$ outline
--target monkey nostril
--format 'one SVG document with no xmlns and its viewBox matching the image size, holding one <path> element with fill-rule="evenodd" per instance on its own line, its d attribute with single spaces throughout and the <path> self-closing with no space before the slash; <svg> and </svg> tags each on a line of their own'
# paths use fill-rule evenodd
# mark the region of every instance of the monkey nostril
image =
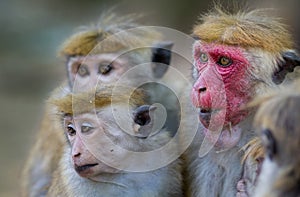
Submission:
<svg viewBox="0 0 300 197">
<path fill-rule="evenodd" d="M 72 156 L 74 157 L 78 157 L 82 154 L 81 153 L 77 153 Z"/>
<path fill-rule="evenodd" d="M 208 89 L 206 87 L 202 87 L 198 89 L 199 93 L 204 92 Z"/>
</svg>

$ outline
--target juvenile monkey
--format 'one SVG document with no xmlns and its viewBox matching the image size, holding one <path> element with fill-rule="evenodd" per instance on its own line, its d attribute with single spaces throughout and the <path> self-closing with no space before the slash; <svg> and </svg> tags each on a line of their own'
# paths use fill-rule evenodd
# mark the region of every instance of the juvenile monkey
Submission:
<svg viewBox="0 0 300 197">
<path fill-rule="evenodd" d="M 152 135 L 143 135 L 146 133 L 138 133 L 143 130 L 135 129 L 155 124 L 148 112 L 157 110 L 145 103 L 145 96 L 143 91 L 135 90 L 132 94 L 128 88 L 121 87 L 116 94 L 112 94 L 112 89 L 109 87 L 105 87 L 92 94 L 70 94 L 60 99 L 49 100 L 55 104 L 59 113 L 58 118 L 64 130 L 67 141 L 63 143 L 64 152 L 54 176 L 47 196 L 62 196 L 69 197 L 94 196 L 164 197 L 182 196 L 180 166 L 179 160 L 174 161 L 168 165 L 157 169 L 138 170 L 140 165 L 146 167 L 159 160 L 157 157 L 163 157 L 171 153 L 166 152 L 154 157 L 142 157 L 148 152 L 160 148 L 166 144 L 170 138 L 169 132 L 157 132 Z M 118 125 L 114 113 L 125 111 L 123 119 L 127 124 Z M 131 159 L 133 154 L 140 154 L 136 159 Z M 127 169 L 135 169 L 135 166 L 137 171 Z M 122 128 L 127 127 L 127 131 Z"/>
<path fill-rule="evenodd" d="M 122 80 L 123 85 L 138 86 L 142 80 L 155 80 L 155 77 L 161 77 L 166 70 L 157 68 L 157 66 L 162 66 L 154 62 L 168 64 L 170 61 L 170 48 L 173 43 L 163 42 L 159 42 L 160 36 L 157 32 L 146 28 L 138 28 L 139 25 L 135 21 L 136 16 L 132 15 L 118 17 L 114 13 L 108 12 L 101 16 L 98 24 L 83 28 L 65 41 L 61 48 L 60 53 L 65 57 L 68 73 L 68 82 L 63 83 L 61 86 L 51 93 L 52 97 L 63 97 L 68 91 L 80 92 L 95 88 L 104 84 L 114 84 L 124 73 L 138 64 L 147 63 L 153 61 L 149 66 L 139 70 L 138 74 L 133 73 Z M 51 115 L 53 111 L 52 107 L 47 104 L 45 108 L 45 113 L 33 147 L 30 153 L 29 158 L 24 167 L 22 179 L 22 196 L 42 196 L 46 194 L 51 178 L 51 174 L 57 168 L 58 161 L 62 154 L 61 146 L 64 144 L 64 137 L 60 131 L 59 125 L 56 125 Z"/>
<path fill-rule="evenodd" d="M 244 107 L 252 98 L 269 90 L 278 88 L 284 81 L 288 72 L 293 72 L 299 58 L 293 49 L 293 42 L 290 34 L 282 23 L 275 18 L 267 16 L 261 11 L 257 10 L 246 12 L 229 13 L 217 7 L 215 10 L 202 16 L 201 22 L 194 27 L 193 34 L 196 40 L 193 47 L 194 63 L 193 75 L 195 82 L 191 92 L 192 105 L 198 109 L 199 127 L 193 142 L 184 155 L 186 163 L 186 179 L 188 196 L 237 196 L 236 185 L 242 175 L 241 159 L 244 153 L 240 150 L 254 135 L 252 124 L 254 109 L 248 109 Z M 187 136 L 194 132 L 192 126 L 187 120 L 183 127 Z"/>
<path fill-rule="evenodd" d="M 299 154 L 300 140 L 300 127 L 299 123 L 300 117 L 300 81 L 297 81 L 294 86 L 270 95 L 258 103 L 260 105 L 254 120 L 254 124 L 260 138 L 260 142 L 262 145 L 265 159 L 262 165 L 262 169 L 258 179 L 257 187 L 255 191 L 255 197 L 266 197 L 270 196 L 275 197 L 296 197 L 300 196 L 300 158 Z"/>
</svg>

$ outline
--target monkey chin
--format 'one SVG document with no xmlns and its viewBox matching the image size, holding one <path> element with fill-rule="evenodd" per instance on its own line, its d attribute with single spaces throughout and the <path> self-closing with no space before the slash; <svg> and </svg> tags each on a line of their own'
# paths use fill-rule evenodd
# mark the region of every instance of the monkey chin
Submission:
<svg viewBox="0 0 300 197">
<path fill-rule="evenodd" d="M 237 125 L 244 117 L 246 114 L 241 113 L 233 118 L 229 118 L 228 115 L 224 109 L 216 110 L 206 110 L 200 109 L 199 116 L 199 120 L 205 128 L 203 128 L 203 132 L 206 138 L 212 143 L 213 143 L 215 148 L 224 150 L 229 149 L 235 146 L 239 141 L 241 137 L 242 132 L 241 128 Z M 235 120 L 234 122 L 228 121 L 232 119 Z"/>
</svg>

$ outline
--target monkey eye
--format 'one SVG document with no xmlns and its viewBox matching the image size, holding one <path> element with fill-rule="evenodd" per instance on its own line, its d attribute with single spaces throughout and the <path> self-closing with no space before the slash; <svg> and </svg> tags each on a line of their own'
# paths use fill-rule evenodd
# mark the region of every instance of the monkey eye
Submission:
<svg viewBox="0 0 300 197">
<path fill-rule="evenodd" d="M 76 135 L 76 131 L 73 124 L 68 124 L 66 130 L 67 128 L 67 132 L 69 136 L 73 136 Z"/>
<path fill-rule="evenodd" d="M 208 61 L 208 57 L 207 54 L 203 53 L 200 53 L 200 60 L 203 64 L 204 63 Z"/>
<path fill-rule="evenodd" d="M 217 62 L 217 64 L 218 64 L 222 67 L 227 67 L 231 65 L 232 64 L 232 60 L 229 58 L 222 56 L 222 58 L 221 56 Z"/>
<path fill-rule="evenodd" d="M 88 69 L 87 65 L 81 64 L 78 69 L 77 73 L 82 77 L 84 77 L 90 74 Z"/>
<path fill-rule="evenodd" d="M 109 73 L 113 68 L 111 64 L 100 64 L 99 67 L 98 73 L 103 74 L 101 75 L 105 75 Z"/>
<path fill-rule="evenodd" d="M 272 160 L 277 153 L 277 150 L 276 141 L 270 129 L 265 129 L 263 130 L 262 131 L 262 141 L 265 147 L 266 151 L 266 155 Z"/>
<path fill-rule="evenodd" d="M 83 123 L 81 127 L 81 131 L 82 133 L 86 133 L 90 131 L 92 129 L 93 129 L 92 125 L 88 123 Z"/>
</svg>

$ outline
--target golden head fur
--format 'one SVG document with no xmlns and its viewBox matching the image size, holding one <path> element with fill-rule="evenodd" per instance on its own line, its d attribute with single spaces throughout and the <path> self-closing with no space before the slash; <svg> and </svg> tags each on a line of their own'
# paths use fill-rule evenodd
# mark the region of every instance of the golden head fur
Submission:
<svg viewBox="0 0 300 197">
<path fill-rule="evenodd" d="M 83 113 L 90 112 L 99 108 L 109 106 L 107 105 L 122 103 L 127 103 L 131 106 L 138 106 L 142 105 L 146 103 L 146 94 L 143 90 L 139 89 L 135 89 L 127 87 L 103 86 L 95 91 L 79 93 L 70 93 L 65 96 L 61 98 L 50 98 L 48 102 L 52 104 L 57 107 L 57 111 L 60 113 L 73 115 L 74 114 L 79 114 Z"/>
<path fill-rule="evenodd" d="M 152 45 L 156 41 L 160 39 L 160 34 L 151 28 L 147 27 L 139 28 L 140 25 L 135 22 L 135 19 L 139 17 L 134 14 L 122 16 L 117 16 L 111 10 L 102 14 L 97 24 L 89 25 L 91 26 L 82 27 L 79 32 L 76 33 L 66 40 L 62 46 L 60 52 L 60 54 L 67 56 L 82 56 L 90 54 L 108 53 L 113 52 L 143 47 L 148 47 Z"/>
<path fill-rule="evenodd" d="M 259 138 L 254 138 L 248 142 L 243 148 L 243 149 L 245 152 L 245 153 L 242 159 L 242 163 L 244 163 L 246 159 L 251 158 L 252 161 L 256 161 L 260 159 L 260 158 L 264 158 L 264 151 Z"/>
<path fill-rule="evenodd" d="M 293 47 L 292 37 L 288 31 L 285 25 L 281 23 L 280 19 L 264 15 L 264 10 L 255 10 L 248 12 L 239 12 L 232 14 L 222 10 L 220 7 L 216 7 L 214 10 L 200 18 L 200 23 L 194 26 L 193 33 L 196 36 L 202 41 L 207 42 L 214 42 L 220 44 L 239 46 L 246 48 L 259 48 L 270 52 L 279 53 L 285 50 L 292 49 Z"/>
</svg>

